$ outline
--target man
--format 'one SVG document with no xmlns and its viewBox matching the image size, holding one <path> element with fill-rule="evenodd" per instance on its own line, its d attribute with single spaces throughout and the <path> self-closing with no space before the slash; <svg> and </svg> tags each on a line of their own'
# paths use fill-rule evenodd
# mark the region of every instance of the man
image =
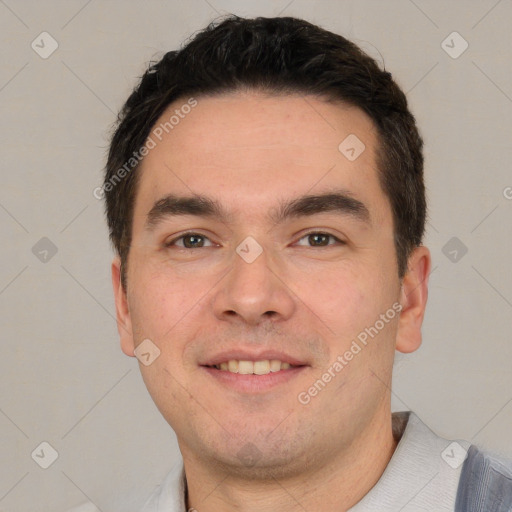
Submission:
<svg viewBox="0 0 512 512">
<path fill-rule="evenodd" d="M 146 504 L 144 512 L 207 511 L 435 511 L 512 510 L 512 470 L 464 441 L 452 443 L 433 434 L 412 411 L 391 415 L 390 396 L 394 350 L 407 353 L 419 348 L 431 265 L 430 251 L 422 244 L 426 212 L 421 139 L 405 97 L 388 72 L 344 38 L 296 18 L 244 19 L 233 16 L 198 33 L 182 50 L 169 52 L 147 71 L 123 108 L 110 147 L 104 186 L 110 234 L 116 252 L 112 272 L 122 351 L 139 359 L 142 375 L 155 404 L 176 433 L 183 460 Z"/>
</svg>

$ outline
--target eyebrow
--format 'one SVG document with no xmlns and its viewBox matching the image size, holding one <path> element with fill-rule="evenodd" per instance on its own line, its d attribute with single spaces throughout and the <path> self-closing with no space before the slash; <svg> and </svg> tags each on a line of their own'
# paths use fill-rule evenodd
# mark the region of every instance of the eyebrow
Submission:
<svg viewBox="0 0 512 512">
<path fill-rule="evenodd" d="M 275 224 L 279 224 L 289 219 L 316 215 L 322 213 L 333 213 L 350 217 L 367 225 L 371 225 L 371 217 L 368 207 L 346 190 L 337 190 L 313 195 L 305 195 L 289 200 L 281 201 L 277 207 L 268 213 L 268 219 Z M 181 196 L 169 194 L 155 202 L 146 218 L 145 229 L 149 231 L 155 229 L 158 224 L 171 217 L 188 215 L 211 218 L 216 218 L 228 224 L 232 219 L 232 215 L 226 211 L 222 204 L 214 199 L 203 195 Z"/>
</svg>

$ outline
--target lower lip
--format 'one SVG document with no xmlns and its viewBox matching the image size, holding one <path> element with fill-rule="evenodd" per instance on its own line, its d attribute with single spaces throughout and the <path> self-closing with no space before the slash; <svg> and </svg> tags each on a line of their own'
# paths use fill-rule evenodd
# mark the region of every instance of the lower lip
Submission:
<svg viewBox="0 0 512 512">
<path fill-rule="evenodd" d="M 254 393 L 267 391 L 281 384 L 287 383 L 296 377 L 306 369 L 306 366 L 299 366 L 276 372 L 271 372 L 265 375 L 245 374 L 234 373 L 205 366 L 201 366 L 207 373 L 223 385 L 241 392 Z"/>
</svg>

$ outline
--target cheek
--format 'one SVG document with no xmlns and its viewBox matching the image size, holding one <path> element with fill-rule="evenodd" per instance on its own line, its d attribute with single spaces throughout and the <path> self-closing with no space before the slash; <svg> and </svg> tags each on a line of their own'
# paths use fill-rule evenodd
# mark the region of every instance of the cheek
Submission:
<svg viewBox="0 0 512 512">
<path fill-rule="evenodd" d="M 371 271 L 368 267 L 350 265 L 348 262 L 325 267 L 317 271 L 310 270 L 306 273 L 298 273 L 291 277 L 294 292 L 315 315 L 319 321 L 331 330 L 330 334 L 344 339 L 355 332 L 379 314 L 378 310 L 383 301 L 383 297 L 379 295 L 382 289 L 382 283 Z"/>
<path fill-rule="evenodd" d="M 184 314 L 188 302 L 186 293 L 190 294 L 190 290 L 181 283 L 162 273 L 144 271 L 143 267 L 139 267 L 133 271 L 132 282 L 132 292 L 129 296 L 129 306 L 136 343 L 140 339 L 148 338 L 158 340 L 163 339 L 172 327 L 177 324 Z"/>
</svg>

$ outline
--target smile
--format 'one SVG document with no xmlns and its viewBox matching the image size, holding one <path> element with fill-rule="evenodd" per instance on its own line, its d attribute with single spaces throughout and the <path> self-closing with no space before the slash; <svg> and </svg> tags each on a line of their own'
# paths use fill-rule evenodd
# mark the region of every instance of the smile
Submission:
<svg viewBox="0 0 512 512">
<path fill-rule="evenodd" d="M 283 362 L 276 359 L 271 360 L 261 360 L 257 361 L 243 360 L 231 360 L 220 363 L 209 367 L 219 370 L 246 375 L 254 374 L 255 375 L 265 375 L 283 370 L 287 370 L 296 367 L 287 362 Z"/>
<path fill-rule="evenodd" d="M 225 362 L 214 365 L 205 365 L 200 367 L 218 384 L 227 389 L 241 393 L 258 394 L 267 392 L 279 386 L 284 385 L 292 381 L 308 368 L 308 365 L 295 366 L 287 362 L 282 362 L 278 360 L 260 360 L 256 361 L 240 360 L 230 360 Z M 279 362 L 279 369 L 276 368 Z"/>
</svg>

